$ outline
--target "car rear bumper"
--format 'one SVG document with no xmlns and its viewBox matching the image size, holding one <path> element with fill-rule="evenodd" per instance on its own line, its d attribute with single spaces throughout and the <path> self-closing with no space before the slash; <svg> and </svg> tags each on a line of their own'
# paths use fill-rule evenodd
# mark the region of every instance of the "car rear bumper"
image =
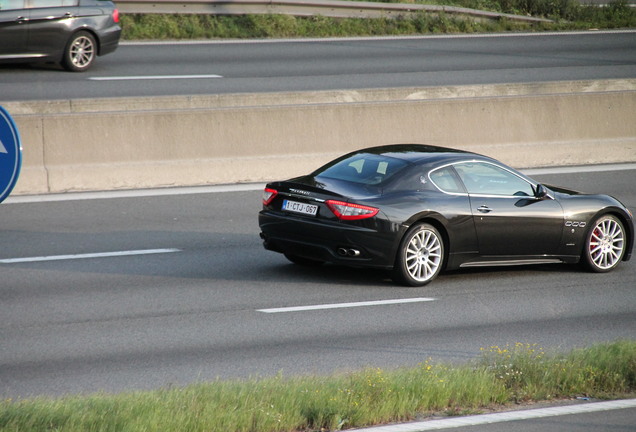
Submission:
<svg viewBox="0 0 636 432">
<path fill-rule="evenodd" d="M 393 268 L 395 254 L 393 244 L 393 236 L 378 231 L 338 222 L 314 220 L 268 211 L 262 211 L 259 215 L 259 224 L 261 228 L 261 236 L 265 249 L 281 253 L 293 255 L 314 260 L 353 266 L 383 268 Z"/>
<path fill-rule="evenodd" d="M 99 55 L 102 56 L 113 52 L 117 49 L 121 35 L 122 30 L 120 26 L 117 25 L 99 33 L 100 46 Z"/>
</svg>

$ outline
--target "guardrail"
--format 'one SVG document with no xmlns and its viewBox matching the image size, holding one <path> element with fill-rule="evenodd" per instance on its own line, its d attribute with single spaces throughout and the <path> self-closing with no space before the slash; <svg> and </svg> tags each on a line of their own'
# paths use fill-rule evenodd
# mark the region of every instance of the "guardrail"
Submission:
<svg viewBox="0 0 636 432">
<path fill-rule="evenodd" d="M 477 20 L 498 20 L 503 19 L 533 23 L 552 22 L 547 19 L 510 14 L 498 13 L 458 7 L 431 5 L 396 3 L 364 2 L 340 0 L 115 0 L 121 13 L 160 14 L 205 14 L 228 15 L 261 14 L 280 14 L 300 16 L 309 16 L 316 15 L 340 18 L 394 18 L 417 13 L 447 14 L 466 17 Z"/>
</svg>

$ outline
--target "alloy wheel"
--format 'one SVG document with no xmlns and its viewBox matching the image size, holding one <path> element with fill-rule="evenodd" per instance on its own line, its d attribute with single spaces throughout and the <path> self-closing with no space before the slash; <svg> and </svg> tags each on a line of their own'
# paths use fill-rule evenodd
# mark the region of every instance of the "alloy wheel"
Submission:
<svg viewBox="0 0 636 432">
<path fill-rule="evenodd" d="M 74 41 L 72 45 L 70 54 L 72 63 L 79 68 L 83 68 L 90 64 L 95 54 L 95 48 L 94 44 L 92 40 L 86 36 L 81 36 Z"/>
<path fill-rule="evenodd" d="M 82 72 L 88 69 L 94 61 L 97 55 L 98 46 L 95 37 L 90 33 L 86 31 L 80 31 L 73 35 L 67 44 L 62 61 L 62 66 L 70 71 L 77 72 Z"/>
<path fill-rule="evenodd" d="M 588 263 L 593 271 L 608 271 L 615 267 L 621 260 L 624 254 L 625 244 L 624 231 L 622 225 L 619 220 L 610 215 L 600 218 L 593 227 L 588 236 L 587 245 L 587 253 Z"/>
<path fill-rule="evenodd" d="M 403 238 L 393 272 L 395 280 L 410 286 L 423 286 L 435 279 L 440 272 L 442 268 L 444 260 L 444 245 L 442 237 L 437 229 L 431 225 L 424 223 L 412 227 Z"/>
<path fill-rule="evenodd" d="M 436 234 L 428 230 L 422 230 L 413 235 L 408 245 L 406 252 L 406 265 L 409 273 L 416 281 L 426 281 L 432 278 L 437 272 L 441 263 L 442 257 L 441 253 L 442 251 L 440 240 Z"/>
</svg>

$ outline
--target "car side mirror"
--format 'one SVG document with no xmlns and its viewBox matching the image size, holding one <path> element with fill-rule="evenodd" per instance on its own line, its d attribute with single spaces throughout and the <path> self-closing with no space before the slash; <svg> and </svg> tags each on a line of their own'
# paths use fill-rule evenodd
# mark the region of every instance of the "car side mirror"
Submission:
<svg viewBox="0 0 636 432">
<path fill-rule="evenodd" d="M 547 189 L 541 184 L 538 184 L 536 188 L 535 197 L 535 198 L 540 199 L 545 199 L 548 195 Z"/>
</svg>

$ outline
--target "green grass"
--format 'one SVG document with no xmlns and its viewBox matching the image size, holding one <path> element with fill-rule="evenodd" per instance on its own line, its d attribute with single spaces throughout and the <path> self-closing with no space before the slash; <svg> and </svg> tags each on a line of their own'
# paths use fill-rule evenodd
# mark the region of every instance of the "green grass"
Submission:
<svg viewBox="0 0 636 432">
<path fill-rule="evenodd" d="M 393 370 L 367 369 L 352 374 L 327 377 L 286 377 L 210 382 L 179 388 L 168 388 L 155 391 L 110 395 L 105 394 L 12 401 L 7 400 L 0 402 L 0 431 L 117 432 L 201 432 L 208 431 L 239 432 L 302 431 L 335 430 L 416 419 L 433 413 L 451 415 L 475 413 L 513 403 L 587 396 L 597 398 L 633 397 L 636 390 L 636 341 L 619 341 L 572 351 L 566 354 L 547 353 L 538 346 L 525 344 L 484 349 L 478 361 L 460 366 L 424 362 L 416 367 Z"/>
<path fill-rule="evenodd" d="M 238 16 L 196 15 L 122 14 L 123 39 L 131 40 L 148 39 L 192 39 L 324 37 L 394 35 L 528 31 L 636 28 L 636 8 L 629 7 L 624 0 L 615 1 L 605 8 L 579 4 L 576 0 L 441 0 L 436 2 L 427 1 L 418 3 L 441 4 L 522 15 L 527 15 L 552 19 L 553 23 L 533 24 L 502 19 L 483 22 L 447 14 L 437 14 L 419 13 L 409 18 L 363 19 L 343 19 L 320 16 L 298 17 L 283 15 L 252 15 Z"/>
</svg>

